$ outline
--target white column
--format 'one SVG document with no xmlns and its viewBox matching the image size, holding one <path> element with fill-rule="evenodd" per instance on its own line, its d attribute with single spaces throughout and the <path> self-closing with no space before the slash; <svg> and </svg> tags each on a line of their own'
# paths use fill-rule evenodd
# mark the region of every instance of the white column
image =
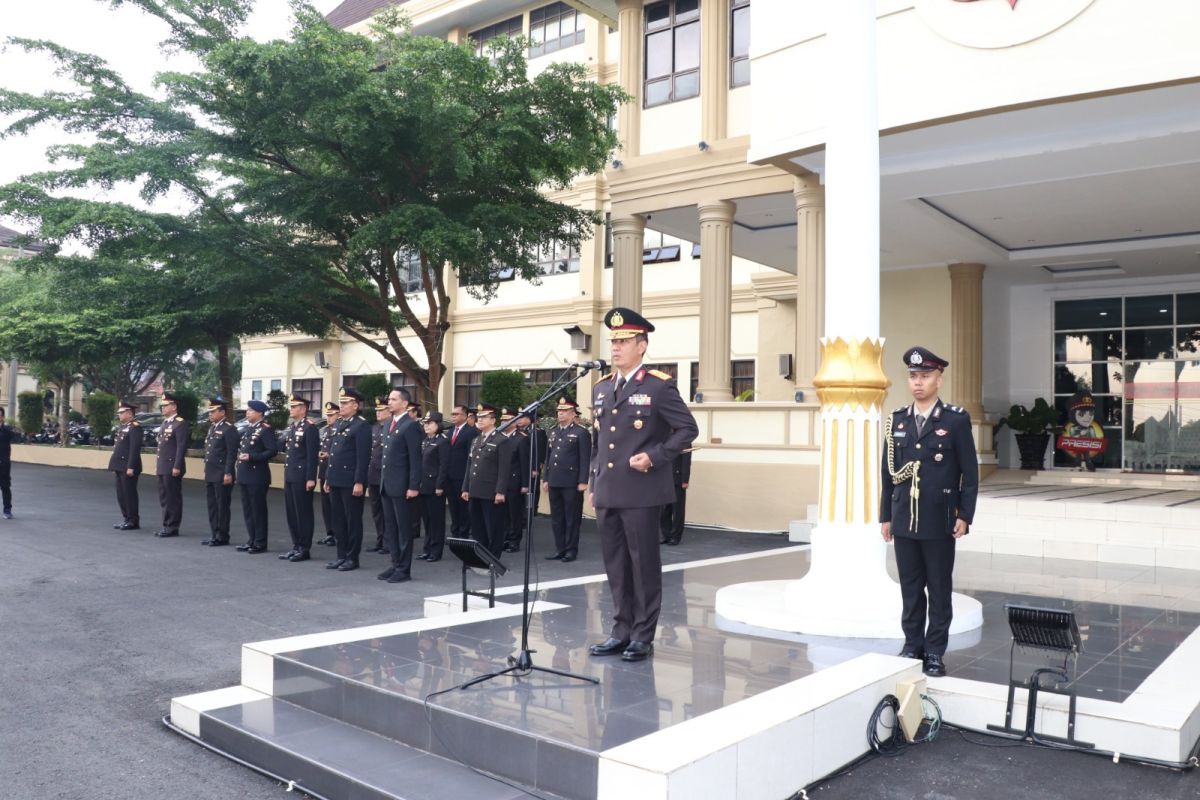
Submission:
<svg viewBox="0 0 1200 800">
<path fill-rule="evenodd" d="M 642 303 L 642 279 L 645 219 L 637 214 L 626 217 L 614 217 L 611 221 L 614 254 L 613 279 L 613 305 L 625 307 L 640 312 Z"/>
<path fill-rule="evenodd" d="M 621 87 L 631 98 L 629 102 L 621 104 L 618 110 L 618 134 L 622 145 L 621 158 L 632 158 L 640 154 L 640 115 L 642 99 L 642 64 L 643 32 L 642 28 L 643 0 L 618 0 L 618 22 L 620 41 L 620 49 L 618 67 L 618 80 Z"/>
<path fill-rule="evenodd" d="M 701 250 L 699 373 L 697 394 L 702 395 L 705 402 L 732 401 L 731 378 L 732 234 L 735 204 L 727 200 L 718 200 L 698 206 Z"/>
</svg>

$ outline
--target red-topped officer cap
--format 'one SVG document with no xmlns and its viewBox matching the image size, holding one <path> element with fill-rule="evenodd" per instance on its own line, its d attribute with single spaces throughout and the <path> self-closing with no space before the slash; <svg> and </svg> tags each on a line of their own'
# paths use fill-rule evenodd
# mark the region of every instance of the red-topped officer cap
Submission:
<svg viewBox="0 0 1200 800">
<path fill-rule="evenodd" d="M 626 339 L 641 335 L 647 334 L 655 330 L 654 325 L 636 311 L 622 307 L 612 308 L 605 316 L 604 323 L 610 330 L 610 339 Z"/>
</svg>

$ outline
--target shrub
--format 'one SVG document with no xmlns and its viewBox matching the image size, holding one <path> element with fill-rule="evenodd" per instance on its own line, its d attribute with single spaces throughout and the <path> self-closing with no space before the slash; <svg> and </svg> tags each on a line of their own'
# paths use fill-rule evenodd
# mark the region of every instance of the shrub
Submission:
<svg viewBox="0 0 1200 800">
<path fill-rule="evenodd" d="M 522 407 L 522 399 L 525 395 L 525 382 L 523 374 L 519 371 L 513 370 L 496 370 L 485 373 L 482 380 L 480 397 L 483 402 L 514 411 Z"/>
<path fill-rule="evenodd" d="M 18 420 L 20 428 L 27 434 L 31 435 L 40 431 L 43 427 L 45 410 L 42 392 L 23 392 L 18 395 Z"/>
<path fill-rule="evenodd" d="M 94 392 L 85 399 L 88 418 L 93 438 L 97 439 L 109 434 L 113 430 L 116 413 L 117 400 L 113 395 L 102 392 Z"/>
</svg>

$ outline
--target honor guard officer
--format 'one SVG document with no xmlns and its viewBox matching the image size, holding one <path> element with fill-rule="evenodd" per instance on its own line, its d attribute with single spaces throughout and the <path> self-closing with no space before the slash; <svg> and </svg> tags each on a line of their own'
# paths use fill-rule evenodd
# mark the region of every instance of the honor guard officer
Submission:
<svg viewBox="0 0 1200 800">
<path fill-rule="evenodd" d="M 236 547 L 238 551 L 255 554 L 267 551 L 268 525 L 267 492 L 271 484 L 270 461 L 277 452 L 276 434 L 264 418 L 270 407 L 260 400 L 251 400 L 247 402 L 246 420 L 250 423 L 242 433 L 237 459 L 236 481 L 240 488 L 244 520 L 248 534 L 247 544 Z"/>
<path fill-rule="evenodd" d="M 386 524 L 381 493 L 383 445 L 387 426 L 391 421 L 387 396 L 380 396 L 375 399 L 376 422 L 372 429 L 372 447 L 368 473 L 368 499 L 376 536 L 375 544 L 367 551 L 384 554 L 388 552 L 385 542 L 385 532 Z"/>
<path fill-rule="evenodd" d="M 679 394 L 675 381 L 668 373 L 647 369 L 642 365 L 653 325 L 638 313 L 627 308 L 614 308 L 605 315 L 605 325 L 609 328 L 614 372 L 597 382 L 593 389 L 596 441 L 591 463 L 592 500 L 601 537 L 603 557 L 614 604 L 615 618 L 609 639 L 589 649 L 593 656 L 621 655 L 625 661 L 639 661 L 651 656 L 661 606 L 662 580 L 658 533 L 661 506 L 673 502 L 672 462 L 699 434 L 697 423 Z"/>
<path fill-rule="evenodd" d="M 309 560 L 314 528 L 313 490 L 316 486 L 320 432 L 308 418 L 309 400 L 293 393 L 288 402 L 290 422 L 283 435 L 283 449 L 285 454 L 284 477 L 284 495 L 287 520 L 293 548 L 279 558 L 295 563 Z"/>
<path fill-rule="evenodd" d="M 673 546 L 680 545 L 685 523 L 686 507 L 686 492 L 690 482 L 691 463 L 692 457 L 690 452 L 685 452 L 674 458 L 672 466 L 675 498 L 673 503 L 663 506 L 660 519 L 661 543 Z"/>
<path fill-rule="evenodd" d="M 162 516 L 162 527 L 155 535 L 163 538 L 178 536 L 182 513 L 182 482 L 186 467 L 185 459 L 189 436 L 189 425 L 182 417 L 177 415 L 178 408 L 177 399 L 172 393 L 164 393 L 161 400 L 161 408 L 164 418 L 158 435 L 156 472 Z"/>
<path fill-rule="evenodd" d="M 480 404 L 475 408 L 479 434 L 472 443 L 461 499 L 469 502 L 471 519 L 471 536 L 485 546 L 499 559 L 503 548 L 505 503 L 505 494 L 510 472 L 511 453 L 507 438 L 496 430 L 497 418 L 501 410 L 491 404 Z"/>
<path fill-rule="evenodd" d="M 420 444 L 422 436 L 420 425 L 407 413 L 411 396 L 407 389 L 397 388 L 391 391 L 387 399 L 387 415 L 383 442 L 381 490 L 385 517 L 387 550 L 391 557 L 391 567 L 378 575 L 378 579 L 393 583 L 410 581 L 413 550 L 413 513 L 418 511 L 412 502 L 418 497 L 421 465 Z"/>
<path fill-rule="evenodd" d="M 137 408 L 131 403 L 123 400 L 117 408 L 119 425 L 115 435 L 113 448 L 108 467 L 115 475 L 117 499 L 124 521 L 114 525 L 116 530 L 136 530 L 140 528 L 138 485 L 138 480 L 142 470 L 141 450 L 143 439 L 143 431 L 138 421 L 134 418 Z"/>
<path fill-rule="evenodd" d="M 201 545 L 214 546 L 228 545 L 230 538 L 230 509 L 240 438 L 236 426 L 228 420 L 228 402 L 220 395 L 210 399 L 208 412 L 210 421 L 210 426 L 205 439 L 204 474 L 211 537 L 202 541 Z"/>
<path fill-rule="evenodd" d="M 445 486 L 447 482 L 450 448 L 449 438 L 441 430 L 443 418 L 439 412 L 431 411 L 422 421 L 425 437 L 421 443 L 420 511 L 425 534 L 424 551 L 416 559 L 436 562 L 442 559 L 445 538 L 446 506 Z"/>
<path fill-rule="evenodd" d="M 578 422 L 578 403 L 564 395 L 559 400 L 556 408 L 558 424 L 548 435 L 548 450 L 543 471 L 544 479 L 542 485 L 549 495 L 555 550 L 545 559 L 572 562 L 577 556 L 584 494 L 586 490 L 592 449 L 590 432 Z"/>
<path fill-rule="evenodd" d="M 506 432 L 505 445 L 510 448 L 510 462 L 509 477 L 505 489 L 504 537 L 503 552 L 514 553 L 519 552 L 525 527 L 526 511 L 525 503 L 529 492 L 531 470 L 530 445 L 528 430 L 521 427 L 520 422 L 526 418 L 522 417 L 513 423 L 514 415 L 512 411 L 504 409 L 500 419 L 501 424 L 511 423 Z"/>
<path fill-rule="evenodd" d="M 463 486 L 467 472 L 471 444 L 479 432 L 473 425 L 468 424 L 468 408 L 463 405 L 455 405 L 451 413 L 451 429 L 448 433 L 450 444 L 450 457 L 446 489 L 451 521 L 451 535 L 460 538 L 468 538 L 471 532 L 469 504 L 462 498 Z"/>
<path fill-rule="evenodd" d="M 944 404 L 938 396 L 948 362 L 922 347 L 912 347 L 903 354 L 914 404 L 895 410 L 885 421 L 880 519 L 884 541 L 893 541 L 903 603 L 901 623 L 906 640 L 900 656 L 924 660 L 924 673 L 934 677 L 945 676 L 944 658 L 952 617 L 952 577 L 956 540 L 967 533 L 975 511 L 978 488 L 978 464 L 969 414 L 961 408 Z"/>
<path fill-rule="evenodd" d="M 332 519 L 332 508 L 330 494 L 325 491 L 328 468 L 329 443 L 334 432 L 339 410 L 338 404 L 331 401 L 324 403 L 325 426 L 321 428 L 319 441 L 317 481 L 317 490 L 320 496 L 323 523 L 327 534 L 319 543 L 330 547 L 336 544 Z"/>
<path fill-rule="evenodd" d="M 371 429 L 369 423 L 358 413 L 364 402 L 362 395 L 354 388 L 342 387 L 339 398 L 339 416 L 329 443 L 329 463 L 325 491 L 330 495 L 332 516 L 337 546 L 336 558 L 326 564 L 326 568 L 347 571 L 358 570 L 363 534 L 362 521 L 371 450 Z"/>
</svg>

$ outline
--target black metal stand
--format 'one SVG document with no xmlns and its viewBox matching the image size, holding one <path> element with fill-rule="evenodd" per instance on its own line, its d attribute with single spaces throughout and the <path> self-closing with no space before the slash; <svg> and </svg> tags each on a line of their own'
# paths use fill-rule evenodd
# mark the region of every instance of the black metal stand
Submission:
<svg viewBox="0 0 1200 800">
<path fill-rule="evenodd" d="M 464 690 L 477 684 L 505 675 L 512 674 L 520 677 L 536 671 L 598 684 L 600 679 L 553 668 L 535 666 L 533 662 L 533 651 L 529 649 L 528 635 L 531 619 L 529 607 L 531 561 L 533 548 L 533 532 L 536 515 L 534 503 L 535 493 L 533 485 L 532 470 L 525 478 L 531 484 L 525 497 L 526 509 L 526 539 L 522 607 L 522 629 L 520 649 L 517 655 L 508 657 L 509 667 L 495 672 L 482 675 L 462 684 L 459 688 Z M 532 432 L 529 437 L 530 461 L 531 466 L 537 464 L 537 410 L 541 403 L 576 383 L 591 371 L 591 367 L 581 367 L 582 371 L 573 376 L 564 376 L 554 383 L 543 395 L 523 409 L 509 422 L 500 427 L 501 433 L 514 424 L 521 415 L 530 416 Z"/>
<path fill-rule="evenodd" d="M 1093 749 L 1096 745 L 1075 739 L 1077 695 L 1073 687 L 1074 682 L 1066 667 L 1069 654 L 1064 660 L 1063 667 L 1037 668 L 1026 682 L 1013 679 L 1013 658 L 1016 645 L 1015 640 L 1010 649 L 1010 671 L 1004 725 L 987 724 L 987 730 L 1008 734 L 1023 741 L 1039 743 L 1049 742 L 1068 745 L 1083 749 Z M 1066 738 L 1036 733 L 1036 717 L 1039 692 L 1069 697 L 1069 708 Z M 1012 726 L 1016 691 L 1019 688 L 1026 688 L 1028 693 L 1024 730 Z M 1041 685 L 1042 675 L 1051 675 L 1066 685 L 1063 689 Z"/>
</svg>

